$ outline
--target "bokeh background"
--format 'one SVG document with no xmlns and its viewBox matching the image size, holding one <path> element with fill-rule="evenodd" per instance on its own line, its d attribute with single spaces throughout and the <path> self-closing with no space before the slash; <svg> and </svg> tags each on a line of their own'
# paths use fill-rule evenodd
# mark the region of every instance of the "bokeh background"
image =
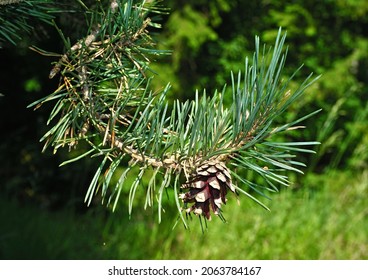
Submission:
<svg viewBox="0 0 368 280">
<path fill-rule="evenodd" d="M 57 80 L 48 80 L 48 73 L 55 58 L 42 56 L 27 47 L 34 45 L 49 51 L 62 53 L 63 47 L 59 36 L 53 27 L 34 21 L 35 33 L 26 35 L 15 45 L 5 45 L 0 51 L 0 127 L 1 132 L 0 153 L 0 259 L 368 259 L 368 2 L 364 0 L 254 0 L 250 1 L 234 0 L 185 0 L 172 1 L 164 0 L 161 5 L 170 8 L 169 14 L 161 16 L 162 29 L 153 34 L 159 48 L 172 50 L 173 54 L 155 61 L 153 67 L 159 74 L 154 80 L 153 86 L 159 88 L 170 82 L 172 86 L 170 100 L 193 98 L 196 89 L 210 93 L 226 84 L 231 84 L 230 73 L 243 70 L 245 57 L 253 54 L 255 34 L 261 37 L 261 42 L 272 45 L 280 26 L 287 31 L 288 58 L 284 75 L 290 75 L 302 64 L 305 64 L 294 80 L 295 85 L 312 72 L 322 76 L 284 116 L 285 120 L 323 108 L 322 112 L 305 122 L 307 128 L 295 136 L 302 140 L 317 140 L 323 143 L 316 148 L 317 154 L 299 157 L 308 165 L 303 176 L 290 174 L 293 184 L 290 188 L 281 188 L 279 193 L 271 195 L 272 200 L 256 197 L 272 209 L 269 213 L 245 196 L 240 196 L 240 206 L 232 196 L 224 209 L 227 224 L 214 217 L 203 234 L 198 218 L 189 222 L 190 230 L 185 230 L 178 218 L 174 199 L 170 192 L 164 200 L 164 213 L 159 224 L 156 206 L 144 209 L 145 190 L 138 191 L 132 215 L 128 214 L 127 188 L 114 214 L 97 198 L 89 208 L 83 202 L 85 193 L 99 163 L 99 159 L 86 159 L 59 168 L 60 163 L 76 154 L 67 150 L 53 156 L 51 149 L 41 153 L 43 144 L 38 141 L 47 130 L 46 122 L 52 105 L 43 106 L 39 110 L 27 109 L 27 105 L 53 91 L 57 86 Z M 83 14 L 74 13 L 56 17 L 57 24 L 72 41 L 80 37 L 85 27 Z"/>
</svg>

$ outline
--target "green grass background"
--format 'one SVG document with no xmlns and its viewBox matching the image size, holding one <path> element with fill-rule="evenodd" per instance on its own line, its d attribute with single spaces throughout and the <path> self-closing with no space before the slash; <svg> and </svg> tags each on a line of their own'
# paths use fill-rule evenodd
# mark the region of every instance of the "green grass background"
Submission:
<svg viewBox="0 0 368 280">
<path fill-rule="evenodd" d="M 0 237 L 0 257 L 8 259 L 287 259 L 368 259 L 368 209 L 367 205 L 368 181 L 368 170 L 359 173 L 345 172 L 332 172 L 320 175 L 311 174 L 304 177 L 303 183 L 271 195 L 272 201 L 263 200 L 271 209 L 270 213 L 244 196 L 240 196 L 240 207 L 234 197 L 230 196 L 224 211 L 227 224 L 215 217 L 209 222 L 203 234 L 197 217 L 189 221 L 190 229 L 186 231 L 180 222 L 174 228 L 177 218 L 172 198 L 164 203 L 167 207 L 160 224 L 157 221 L 157 213 L 154 207 L 144 210 L 141 205 L 135 207 L 130 220 L 125 206 L 113 214 L 105 210 L 104 206 L 96 205 L 90 208 L 83 214 L 77 214 L 66 207 L 63 211 L 48 212 L 37 206 L 21 205 L 17 202 L 1 198 L 0 217 L 2 223 Z"/>
</svg>

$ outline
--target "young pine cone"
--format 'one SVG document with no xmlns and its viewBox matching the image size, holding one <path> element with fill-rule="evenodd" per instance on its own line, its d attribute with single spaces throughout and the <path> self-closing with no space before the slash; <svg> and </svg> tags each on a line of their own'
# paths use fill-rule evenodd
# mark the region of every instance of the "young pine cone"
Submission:
<svg viewBox="0 0 368 280">
<path fill-rule="evenodd" d="M 191 175 L 188 181 L 182 185 L 182 189 L 190 189 L 185 193 L 181 194 L 180 197 L 186 206 L 187 203 L 194 203 L 192 206 L 186 209 L 187 214 L 192 212 L 197 215 L 202 215 L 209 220 L 211 219 L 210 210 L 216 215 L 221 214 L 221 205 L 226 203 L 226 198 L 227 190 L 229 189 L 234 193 L 236 193 L 235 188 L 231 181 L 230 172 L 223 162 L 215 161 L 206 161 Z"/>
</svg>

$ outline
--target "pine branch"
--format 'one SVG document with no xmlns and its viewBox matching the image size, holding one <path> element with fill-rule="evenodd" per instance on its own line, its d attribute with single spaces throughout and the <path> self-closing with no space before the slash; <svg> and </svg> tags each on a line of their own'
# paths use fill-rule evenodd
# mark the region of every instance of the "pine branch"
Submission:
<svg viewBox="0 0 368 280">
<path fill-rule="evenodd" d="M 22 2 L 26 0 L 0 0 L 0 5 L 6 5 Z"/>
<path fill-rule="evenodd" d="M 297 142 L 278 142 L 272 140 L 272 136 L 304 127 L 299 123 L 319 112 L 314 112 L 297 120 L 275 127 L 276 120 L 292 103 L 296 101 L 315 80 L 310 76 L 292 93 L 288 85 L 299 69 L 289 79 L 283 79 L 282 72 L 287 55 L 283 50 L 286 35 L 280 30 L 273 48 L 268 51 L 260 48 L 260 39 L 256 36 L 256 49 L 252 60 L 246 59 L 244 72 L 232 77 L 232 105 L 226 108 L 222 99 L 227 92 L 225 86 L 222 92 L 216 92 L 209 98 L 205 92 L 201 97 L 197 91 L 194 101 L 175 101 L 170 112 L 166 96 L 170 86 L 156 93 L 150 90 L 149 66 L 152 56 L 167 54 L 154 48 L 154 43 L 149 33 L 149 27 L 158 27 L 148 16 L 154 12 L 161 12 L 153 1 L 133 5 L 133 1 L 121 1 L 113 0 L 108 7 L 99 7 L 92 18 L 99 19 L 91 25 L 84 38 L 72 46 L 59 29 L 67 49 L 50 73 L 50 78 L 60 75 L 60 85 L 53 93 L 29 105 L 37 108 L 46 102 L 57 101 L 48 121 L 54 125 L 41 140 L 45 140 L 45 148 L 53 146 L 55 151 L 64 146 L 77 147 L 79 141 L 85 141 L 91 149 L 66 164 L 87 156 L 102 155 L 103 159 L 87 191 L 86 202 L 90 203 L 95 195 L 100 191 L 103 201 L 115 208 L 128 173 L 139 166 L 139 173 L 130 188 L 129 197 L 129 211 L 131 211 L 135 195 L 144 175 L 149 170 L 153 175 L 147 186 L 147 196 L 145 205 L 153 205 L 152 192 L 157 192 L 158 198 L 159 220 L 162 212 L 162 193 L 173 184 L 176 204 L 181 218 L 186 225 L 183 209 L 187 216 L 192 213 L 211 219 L 211 212 L 223 219 L 222 206 L 227 200 L 227 192 L 244 193 L 267 209 L 263 203 L 246 191 L 245 186 L 265 196 L 261 190 L 277 191 L 277 185 L 288 185 L 289 181 L 283 172 L 288 171 L 303 173 L 300 169 L 304 164 L 294 160 L 294 153 L 314 151 L 303 147 L 319 144 L 315 141 Z M 265 181 L 265 185 L 259 185 L 239 176 L 243 169 L 252 171 Z M 120 176 L 114 187 L 110 183 L 124 157 L 130 159 L 128 167 Z M 179 183 L 183 193 L 179 194 Z M 159 183 L 159 173 L 163 180 Z M 244 186 L 240 188 L 236 182 Z"/>
</svg>

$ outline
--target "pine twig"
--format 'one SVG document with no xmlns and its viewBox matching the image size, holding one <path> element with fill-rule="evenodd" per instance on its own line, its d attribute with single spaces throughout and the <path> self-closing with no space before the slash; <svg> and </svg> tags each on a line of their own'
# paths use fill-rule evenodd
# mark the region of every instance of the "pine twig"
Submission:
<svg viewBox="0 0 368 280">
<path fill-rule="evenodd" d="M 6 5 L 13 4 L 25 1 L 26 0 L 0 0 L 0 5 Z"/>
</svg>

